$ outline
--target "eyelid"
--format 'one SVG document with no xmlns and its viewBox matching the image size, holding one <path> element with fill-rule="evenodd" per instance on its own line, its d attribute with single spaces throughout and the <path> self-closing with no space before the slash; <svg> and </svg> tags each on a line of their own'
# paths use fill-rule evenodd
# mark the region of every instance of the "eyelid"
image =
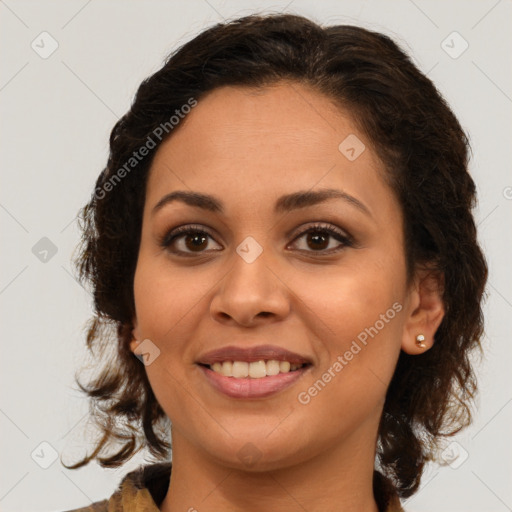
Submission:
<svg viewBox="0 0 512 512">
<path fill-rule="evenodd" d="M 289 234 L 287 232 L 287 238 L 292 236 L 292 240 L 287 247 L 310 232 L 323 232 L 328 236 L 337 240 L 342 246 L 334 249 L 314 251 L 316 250 L 298 250 L 302 252 L 317 254 L 320 256 L 325 256 L 340 252 L 343 248 L 355 246 L 355 242 L 352 236 L 345 231 L 330 223 L 317 221 L 305 226 L 304 225 Z M 173 254 L 177 255 L 198 256 L 209 254 L 212 250 L 195 252 L 193 251 L 170 251 L 169 246 L 177 239 L 190 233 L 196 233 L 204 234 L 209 237 L 217 243 L 215 236 L 211 232 L 209 228 L 199 224 L 184 224 L 171 229 L 159 238 L 159 245 Z M 218 252 L 218 249 L 213 250 Z"/>
<path fill-rule="evenodd" d="M 159 244 L 165 248 L 176 238 L 182 235 L 188 234 L 188 232 L 194 232 L 203 233 L 209 236 L 210 238 L 215 239 L 215 237 L 212 233 L 213 230 L 203 225 L 197 224 L 183 224 L 166 231 L 163 236 L 159 237 Z"/>
<path fill-rule="evenodd" d="M 341 238 L 348 240 L 352 242 L 352 236 L 347 233 L 346 231 L 341 229 L 330 223 L 318 221 L 310 223 L 304 227 L 304 225 L 292 232 L 291 237 L 295 240 L 299 237 L 311 231 L 316 231 L 314 230 L 322 231 L 330 233 L 333 232 L 337 234 Z"/>
<path fill-rule="evenodd" d="M 313 233 L 317 232 L 322 233 L 331 238 L 336 240 L 340 245 L 334 248 L 323 250 L 309 250 L 297 249 L 300 253 L 310 255 L 318 255 L 318 257 L 327 257 L 341 252 L 348 247 L 356 247 L 355 241 L 351 235 L 330 223 L 320 222 L 314 222 L 313 224 L 306 227 L 301 227 L 296 233 L 292 241 L 289 245 L 293 244 L 311 232 Z"/>
</svg>

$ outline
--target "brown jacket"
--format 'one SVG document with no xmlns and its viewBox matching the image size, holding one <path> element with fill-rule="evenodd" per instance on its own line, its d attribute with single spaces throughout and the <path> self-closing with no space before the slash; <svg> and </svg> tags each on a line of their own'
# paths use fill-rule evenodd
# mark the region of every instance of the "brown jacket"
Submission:
<svg viewBox="0 0 512 512">
<path fill-rule="evenodd" d="M 88 506 L 66 512 L 159 512 L 159 508 L 167 493 L 171 471 L 171 462 L 163 462 L 142 466 L 127 474 L 121 482 L 118 488 L 110 498 L 92 504 Z M 387 480 L 375 471 L 374 482 L 374 491 L 379 508 L 379 512 L 403 512 L 399 499 L 394 493 Z"/>
</svg>

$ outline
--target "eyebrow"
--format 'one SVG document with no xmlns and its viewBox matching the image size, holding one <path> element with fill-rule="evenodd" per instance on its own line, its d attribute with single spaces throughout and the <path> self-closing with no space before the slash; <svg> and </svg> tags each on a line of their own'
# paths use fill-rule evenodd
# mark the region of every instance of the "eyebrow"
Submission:
<svg viewBox="0 0 512 512">
<path fill-rule="evenodd" d="M 316 191 L 307 190 L 295 192 L 290 194 L 281 196 L 275 203 L 274 211 L 276 214 L 288 212 L 293 210 L 315 205 L 331 199 L 340 199 L 350 204 L 358 209 L 362 212 L 371 217 L 370 210 L 361 201 L 345 192 L 337 189 L 323 189 Z M 181 191 L 174 191 L 162 197 L 152 210 L 153 215 L 160 210 L 166 205 L 175 201 L 180 201 L 190 206 L 200 208 L 215 213 L 224 213 L 224 206 L 221 200 L 213 196 L 197 192 Z"/>
</svg>

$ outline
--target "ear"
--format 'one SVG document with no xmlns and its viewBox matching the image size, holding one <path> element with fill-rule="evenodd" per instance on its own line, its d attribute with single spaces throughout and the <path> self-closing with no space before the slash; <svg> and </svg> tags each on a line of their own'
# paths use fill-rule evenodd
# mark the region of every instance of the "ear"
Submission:
<svg viewBox="0 0 512 512">
<path fill-rule="evenodd" d="M 430 349 L 434 343 L 434 336 L 444 316 L 445 312 L 444 303 L 442 298 L 444 289 L 444 276 L 441 272 L 429 269 L 419 269 L 416 273 L 414 282 L 411 286 L 410 295 L 410 306 L 404 327 L 401 347 L 404 352 L 411 355 L 418 355 Z M 422 335 L 424 338 L 421 345 L 417 342 L 417 337 Z"/>
<path fill-rule="evenodd" d="M 132 322 L 133 327 L 132 332 L 132 339 L 130 342 L 129 347 L 130 345 L 130 350 L 134 353 L 136 348 L 140 343 L 140 333 L 139 333 L 137 320 L 135 317 Z"/>
</svg>

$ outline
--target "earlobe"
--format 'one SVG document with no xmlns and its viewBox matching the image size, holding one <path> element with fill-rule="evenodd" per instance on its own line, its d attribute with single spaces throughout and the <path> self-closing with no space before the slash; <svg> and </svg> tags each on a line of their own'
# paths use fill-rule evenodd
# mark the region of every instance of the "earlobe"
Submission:
<svg viewBox="0 0 512 512">
<path fill-rule="evenodd" d="M 135 352 L 136 347 L 140 344 L 140 339 L 138 330 L 137 321 L 136 319 L 133 320 L 132 339 L 129 344 L 131 352 Z"/>
<path fill-rule="evenodd" d="M 130 342 L 129 347 L 130 345 L 130 351 L 134 353 L 136 348 L 140 342 L 138 340 L 134 339 Z"/>
<path fill-rule="evenodd" d="M 404 326 L 402 342 L 401 347 L 404 352 L 411 355 L 419 355 L 432 348 L 436 331 L 441 323 L 445 313 L 443 298 L 444 282 L 443 275 L 439 272 L 428 270 L 423 270 L 418 272 L 414 285 L 411 290 L 411 310 Z"/>
</svg>

